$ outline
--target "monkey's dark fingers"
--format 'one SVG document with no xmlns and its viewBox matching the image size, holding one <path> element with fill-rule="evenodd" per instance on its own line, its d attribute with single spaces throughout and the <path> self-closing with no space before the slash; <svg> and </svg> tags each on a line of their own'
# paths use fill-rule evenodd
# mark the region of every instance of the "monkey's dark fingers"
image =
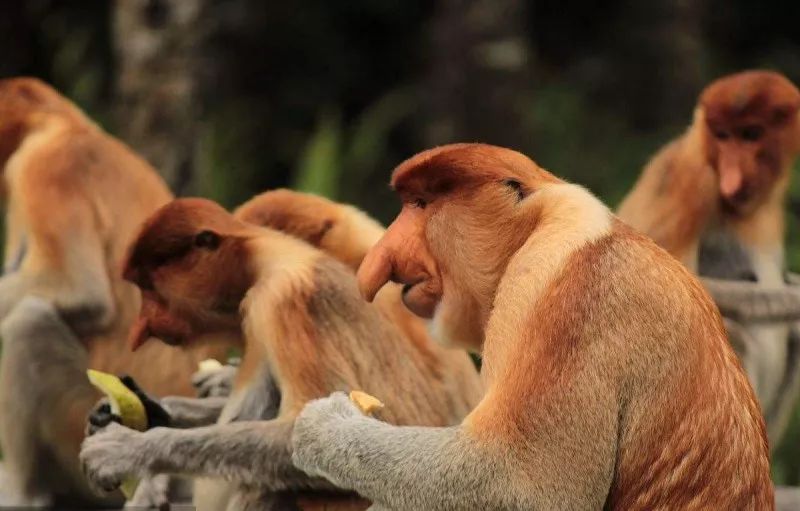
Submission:
<svg viewBox="0 0 800 511">
<path fill-rule="evenodd" d="M 171 417 L 167 411 L 154 399 L 149 396 L 145 391 L 141 389 L 132 377 L 128 375 L 124 375 L 120 379 L 126 386 L 138 396 L 144 406 L 147 416 L 148 424 L 148 428 L 159 427 L 168 427 L 171 422 Z"/>
<path fill-rule="evenodd" d="M 129 375 L 124 375 L 120 377 L 120 381 L 127 387 L 132 391 L 138 395 L 142 394 L 147 395 L 139 386 L 134 379 L 134 378 Z"/>
<path fill-rule="evenodd" d="M 96 410 L 89 415 L 86 430 L 86 436 L 92 436 L 100 430 L 106 427 L 113 422 L 121 423 L 123 421 L 119 415 L 111 413 L 110 409 L 107 411 L 102 411 Z"/>
</svg>

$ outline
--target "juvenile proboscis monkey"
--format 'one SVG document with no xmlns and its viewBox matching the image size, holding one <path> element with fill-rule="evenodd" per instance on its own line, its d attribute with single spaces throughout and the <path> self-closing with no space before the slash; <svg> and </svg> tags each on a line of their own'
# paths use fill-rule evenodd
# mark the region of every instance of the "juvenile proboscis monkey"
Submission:
<svg viewBox="0 0 800 511">
<path fill-rule="evenodd" d="M 155 345 L 133 356 L 125 345 L 126 334 L 139 306 L 138 290 L 119 276 L 121 261 L 130 238 L 143 220 L 172 197 L 154 170 L 118 141 L 101 130 L 74 105 L 50 87 L 34 78 L 0 80 L 0 167 L 2 171 L 2 190 L 7 209 L 4 275 L 0 279 L 0 314 L 3 351 L 0 366 L 0 439 L 5 477 L 0 504 L 24 506 L 33 503 L 64 505 L 87 505 L 99 503 L 84 481 L 77 459 L 86 418 L 99 396 L 84 374 L 87 367 L 135 376 L 142 385 L 158 394 L 191 394 L 190 378 L 199 361 L 218 352 L 202 348 L 186 351 Z M 100 500 L 103 505 L 121 501 L 117 498 Z"/>
<path fill-rule="evenodd" d="M 134 346 L 153 336 L 170 343 L 190 346 L 197 335 L 242 336 L 243 356 L 232 397 L 226 402 L 219 424 L 189 429 L 157 428 L 140 433 L 112 423 L 85 441 L 81 456 L 87 474 L 100 488 L 113 489 L 127 476 L 141 477 L 155 473 L 178 473 L 224 479 L 237 486 L 227 509 L 281 509 L 292 504 L 304 509 L 348 509 L 367 506 L 366 502 L 338 492 L 328 481 L 308 477 L 292 465 L 289 441 L 295 416 L 306 402 L 338 390 L 360 389 L 380 398 L 386 404 L 381 418 L 394 424 L 448 425 L 458 423 L 466 412 L 464 396 L 449 387 L 439 359 L 410 339 L 376 307 L 361 300 L 352 269 L 293 236 L 239 221 L 213 202 L 200 199 L 178 199 L 164 207 L 148 220 L 130 250 L 124 276 L 141 287 L 143 300 L 140 318 L 130 335 Z M 165 403 L 167 411 L 182 414 L 173 403 Z"/>
<path fill-rule="evenodd" d="M 798 319 L 797 290 L 787 285 L 784 249 L 786 195 L 792 167 L 800 150 L 800 91 L 785 77 L 775 72 L 748 71 L 723 77 L 709 85 L 701 94 L 692 125 L 685 133 L 662 149 L 649 163 L 634 188 L 620 206 L 619 214 L 621 218 L 647 234 L 703 278 L 727 319 L 731 339 L 742 359 L 765 414 L 771 445 L 775 446 L 785 430 L 800 389 L 800 334 L 786 319 Z"/>
<path fill-rule="evenodd" d="M 243 221 L 279 230 L 297 237 L 319 248 L 356 271 L 371 248 L 385 234 L 385 228 L 372 218 L 353 206 L 334 202 L 316 195 L 281 189 L 262 193 L 243 204 L 234 211 L 234 216 Z M 479 402 L 483 392 L 475 366 L 464 350 L 444 347 L 430 337 L 424 320 L 410 312 L 402 301 L 403 286 L 391 282 L 376 295 L 374 302 L 380 311 L 394 322 L 408 339 L 438 367 L 437 371 L 454 398 L 461 396 L 460 420 Z"/>
<path fill-rule="evenodd" d="M 237 208 L 233 214 L 237 219 L 260 226 L 272 228 L 295 236 L 319 248 L 356 271 L 368 251 L 380 238 L 386 230 L 378 222 L 354 206 L 335 202 L 317 195 L 284 189 L 277 189 L 259 194 Z M 432 352 L 430 359 L 440 365 L 439 371 L 452 389 L 452 394 L 464 396 L 464 415 L 476 405 L 482 394 L 482 389 L 473 363 L 462 350 L 444 348 L 430 339 L 424 321 L 410 312 L 402 303 L 402 286 L 390 283 L 376 298 L 375 303 L 382 312 L 392 319 L 405 335 L 424 352 Z"/>
<path fill-rule="evenodd" d="M 348 266 L 355 272 L 368 251 L 382 236 L 385 229 L 375 220 L 351 205 L 340 204 L 316 195 L 281 189 L 262 193 L 243 204 L 233 212 L 234 217 L 245 222 L 275 229 L 299 238 L 319 248 Z M 436 380 L 441 382 L 454 401 L 453 418 L 460 420 L 478 403 L 483 392 L 475 366 L 463 350 L 442 348 L 430 339 L 422 319 L 412 314 L 402 303 L 402 286 L 395 284 L 386 285 L 375 299 L 375 304 L 381 312 L 391 319 L 409 341 L 414 344 L 430 365 Z M 195 400 L 171 397 L 162 400 L 162 404 L 172 415 L 174 424 L 185 427 L 209 424 L 216 420 L 224 400 Z M 209 509 L 222 507 L 217 503 L 226 498 L 229 491 L 217 483 L 201 480 L 195 486 L 197 505 Z M 236 414 L 237 419 L 258 418 L 257 414 L 239 410 Z M 222 370 L 231 378 L 236 373 L 227 367 Z M 248 382 L 239 386 L 241 394 L 243 388 L 249 388 L 255 382 Z M 250 398 L 247 403 L 256 407 L 259 400 Z M 222 422 L 228 422 L 233 414 L 227 413 Z"/>
<path fill-rule="evenodd" d="M 726 338 L 719 312 L 694 275 L 661 248 L 614 217 L 600 201 L 580 187 L 563 182 L 515 151 L 481 144 L 455 144 L 426 151 L 398 166 L 391 182 L 403 201 L 403 210 L 363 261 L 358 273 L 361 292 L 369 300 L 389 279 L 404 284 L 403 302 L 418 315 L 430 318 L 441 335 L 482 349 L 486 396 L 460 425 L 449 427 L 399 427 L 364 416 L 340 393 L 309 403 L 296 419 L 292 437 L 293 459 L 298 468 L 367 497 L 380 509 L 466 510 L 471 509 L 538 510 L 773 509 L 774 501 L 764 423 L 753 392 Z"/>
</svg>

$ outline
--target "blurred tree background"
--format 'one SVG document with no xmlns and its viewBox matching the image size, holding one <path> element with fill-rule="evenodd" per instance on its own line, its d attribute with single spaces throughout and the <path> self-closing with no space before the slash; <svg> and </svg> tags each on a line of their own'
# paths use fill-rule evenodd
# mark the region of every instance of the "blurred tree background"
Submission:
<svg viewBox="0 0 800 511">
<path fill-rule="evenodd" d="M 696 96 L 706 83 L 719 75 L 751 67 L 774 68 L 800 84 L 800 2 L 729 0 L 599 0 L 435 0 L 299 0 L 292 2 L 253 0 L 4 0 L 0 5 L 0 76 L 33 75 L 43 78 L 72 98 L 102 125 L 125 140 L 157 166 L 178 194 L 208 196 L 232 207 L 260 191 L 280 186 L 298 187 L 357 204 L 385 222 L 393 217 L 399 206 L 386 185 L 391 168 L 422 148 L 455 141 L 482 141 L 516 148 L 567 179 L 583 184 L 614 206 L 624 196 L 650 154 L 689 124 Z M 773 462 L 776 481 L 800 484 L 800 415 Z M 792 215 L 788 241 L 791 266 L 800 270 L 800 228 Z M 794 185 L 792 195 L 800 200 L 800 186 Z"/>
</svg>

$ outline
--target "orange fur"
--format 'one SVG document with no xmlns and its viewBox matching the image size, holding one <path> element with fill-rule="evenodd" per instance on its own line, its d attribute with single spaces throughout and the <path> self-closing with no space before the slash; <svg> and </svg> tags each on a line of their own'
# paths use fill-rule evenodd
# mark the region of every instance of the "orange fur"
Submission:
<svg viewBox="0 0 800 511">
<path fill-rule="evenodd" d="M 468 410 L 462 392 L 456 393 L 438 366 L 432 368 L 428 354 L 410 341 L 379 309 L 361 301 L 352 270 L 310 245 L 284 233 L 241 222 L 212 202 L 199 199 L 178 199 L 160 209 L 145 224 L 129 252 L 124 274 L 142 288 L 145 301 L 141 310 L 142 329 L 150 335 L 190 346 L 196 336 L 204 334 L 239 334 L 244 342 L 244 353 L 237 391 L 250 384 L 262 365 L 267 364 L 282 396 L 278 420 L 292 419 L 309 400 L 328 395 L 331 391 L 359 389 L 379 397 L 386 405 L 382 418 L 396 424 L 445 425 L 457 423 Z M 213 248 L 197 246 L 198 234 L 213 231 L 218 241 Z M 340 503 L 343 510 L 352 504 Z"/>
<path fill-rule="evenodd" d="M 141 221 L 171 198 L 171 194 L 154 169 L 123 144 L 100 129 L 74 105 L 46 84 L 30 77 L 0 80 L 0 164 L 3 168 L 2 189 L 7 208 L 5 259 L 8 278 L 31 282 L 13 290 L 17 300 L 28 293 L 48 298 L 60 310 L 97 307 L 102 316 L 92 319 L 91 329 L 80 337 L 88 351 L 88 366 L 102 371 L 131 374 L 145 388 L 157 395 L 189 395 L 193 393 L 190 377 L 204 358 L 225 356 L 225 349 L 217 345 L 198 345 L 197 349 L 183 350 L 155 344 L 133 355 L 125 344 L 126 335 L 139 307 L 139 294 L 135 287 L 120 278 L 120 266 L 127 244 Z M 45 440 L 54 449 L 69 452 L 77 473 L 77 455 L 89 406 L 76 407 L 71 403 L 59 403 L 65 411 L 51 410 L 54 416 L 38 418 L 40 422 L 63 421 L 58 433 Z M 65 376 L 48 394 L 69 399 L 63 388 L 86 386 L 88 395 L 95 395 L 87 380 L 72 381 Z M 33 364 L 37 361 L 19 361 L 20 364 Z"/>
<path fill-rule="evenodd" d="M 283 231 L 316 246 L 353 269 L 357 270 L 368 251 L 384 233 L 385 229 L 377 222 L 355 207 L 337 203 L 315 195 L 287 190 L 275 190 L 260 194 L 242 205 L 234 211 L 234 216 L 243 221 Z M 431 340 L 423 321 L 411 313 L 402 303 L 402 285 L 392 284 L 384 287 L 375 299 L 376 307 L 395 324 L 429 367 L 431 372 L 444 382 L 453 397 L 461 396 L 460 403 L 454 402 L 453 417 L 463 417 L 476 405 L 483 393 L 478 373 L 469 357 L 461 350 L 444 348 Z"/>
<path fill-rule="evenodd" d="M 482 348 L 487 395 L 463 424 L 483 453 L 493 456 L 511 471 L 502 481 L 509 495 L 535 495 L 535 487 L 574 485 L 576 493 L 609 469 L 610 486 L 593 496 L 591 502 L 605 501 L 604 509 L 772 509 L 774 504 L 764 423 L 750 386 L 727 340 L 718 311 L 697 280 L 665 251 L 614 218 L 603 205 L 584 190 L 559 180 L 519 153 L 481 144 L 457 144 L 423 152 L 397 167 L 391 181 L 403 200 L 402 212 L 365 259 L 359 271 L 360 288 L 369 299 L 389 278 L 411 286 L 404 299 L 410 307 L 431 316 L 441 332 L 470 339 Z"/>
<path fill-rule="evenodd" d="M 700 96 L 693 123 L 686 133 L 663 148 L 645 168 L 637 183 L 619 207 L 619 216 L 629 224 L 647 234 L 691 269 L 696 270 L 699 239 L 706 230 L 721 223 L 733 229 L 744 244 L 758 248 L 783 247 L 784 225 L 783 208 L 791 168 L 800 150 L 800 91 L 781 74 L 764 71 L 747 71 L 724 77 L 710 84 Z"/>
</svg>

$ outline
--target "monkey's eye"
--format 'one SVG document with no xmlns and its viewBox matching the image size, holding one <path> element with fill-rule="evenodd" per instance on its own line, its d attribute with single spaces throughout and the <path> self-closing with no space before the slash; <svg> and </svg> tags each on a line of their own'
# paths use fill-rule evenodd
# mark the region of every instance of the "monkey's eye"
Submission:
<svg viewBox="0 0 800 511">
<path fill-rule="evenodd" d="M 427 207 L 427 203 L 424 199 L 418 198 L 413 200 L 411 203 L 414 207 L 421 209 L 425 209 L 426 205 Z"/>
<path fill-rule="evenodd" d="M 740 138 L 746 141 L 754 142 L 759 140 L 762 136 L 764 131 L 762 127 L 757 125 L 750 125 L 742 128 L 740 132 Z"/>
<path fill-rule="evenodd" d="M 507 179 L 503 181 L 503 185 L 504 185 L 514 191 L 517 195 L 517 200 L 520 201 L 526 197 L 527 193 L 523 188 L 521 182 L 513 179 Z"/>
<path fill-rule="evenodd" d="M 199 233 L 195 236 L 194 243 L 196 247 L 205 248 L 211 250 L 216 249 L 220 243 L 220 239 L 219 235 L 211 231 L 206 230 Z"/>
<path fill-rule="evenodd" d="M 726 140 L 730 137 L 729 133 L 723 130 L 715 130 L 713 133 L 714 137 L 719 140 Z"/>
</svg>

